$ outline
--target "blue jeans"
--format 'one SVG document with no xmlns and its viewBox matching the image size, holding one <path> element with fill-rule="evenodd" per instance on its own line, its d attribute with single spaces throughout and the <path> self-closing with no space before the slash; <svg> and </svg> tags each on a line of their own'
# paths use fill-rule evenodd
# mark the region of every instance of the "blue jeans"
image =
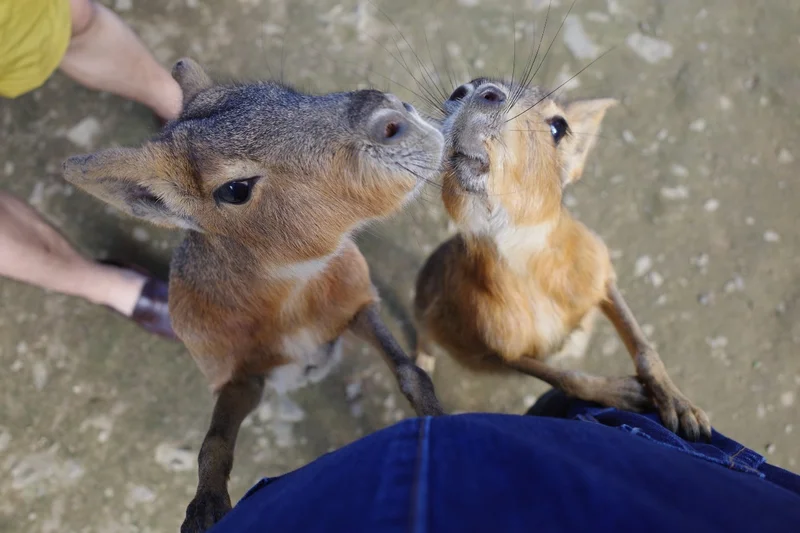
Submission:
<svg viewBox="0 0 800 533">
<path fill-rule="evenodd" d="M 342 533 L 429 533 L 603 532 L 644 531 L 648 533 L 705 532 L 800 533 L 800 477 L 765 463 L 764 457 L 716 432 L 710 444 L 687 443 L 662 427 L 656 415 L 640 415 L 574 402 L 566 419 L 494 414 L 475 414 L 406 420 L 323 456 L 303 468 L 279 477 L 262 479 L 211 532 Z"/>
</svg>

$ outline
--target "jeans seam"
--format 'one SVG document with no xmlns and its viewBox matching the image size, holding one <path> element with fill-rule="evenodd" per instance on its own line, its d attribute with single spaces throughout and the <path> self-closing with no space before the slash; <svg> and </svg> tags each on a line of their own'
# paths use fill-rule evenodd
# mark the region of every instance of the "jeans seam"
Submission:
<svg viewBox="0 0 800 533">
<path fill-rule="evenodd" d="M 413 516 L 412 531 L 415 533 L 426 533 L 427 529 L 428 511 L 428 486 L 429 464 L 429 444 L 431 417 L 427 416 L 420 428 L 420 432 L 418 444 L 418 459 L 416 476 L 415 491 L 413 501 L 412 518 Z"/>
<path fill-rule="evenodd" d="M 735 454 L 729 455 L 730 466 L 729 464 L 729 469 L 734 469 L 738 466 L 736 460 L 739 455 L 747 449 L 745 446 L 741 445 L 740 444 L 740 448 L 734 453 Z M 750 467 L 749 463 L 746 467 Z"/>
</svg>

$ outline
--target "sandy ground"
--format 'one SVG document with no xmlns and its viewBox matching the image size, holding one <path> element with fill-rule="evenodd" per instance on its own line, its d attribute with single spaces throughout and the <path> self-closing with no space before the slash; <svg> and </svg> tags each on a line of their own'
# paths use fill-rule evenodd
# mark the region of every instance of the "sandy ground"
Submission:
<svg viewBox="0 0 800 533">
<path fill-rule="evenodd" d="M 800 472 L 800 358 L 799 236 L 795 224 L 800 149 L 799 4 L 793 0 L 730 1 L 578 0 L 535 80 L 554 87 L 612 46 L 613 50 L 563 88 L 572 96 L 616 96 L 623 104 L 610 113 L 583 180 L 569 191 L 567 205 L 610 244 L 623 290 L 682 390 L 708 411 L 715 426 L 784 467 Z M 85 302 L 0 280 L 0 531 L 152 532 L 176 530 L 196 483 L 195 457 L 211 411 L 212 397 L 183 347 L 151 337 L 113 314 Z M 547 0 L 414 0 L 378 3 L 391 23 L 369 2 L 233 0 L 206 3 L 195 0 L 118 0 L 106 2 L 129 20 L 165 65 L 188 53 L 222 79 L 282 77 L 306 90 L 325 91 L 372 85 L 420 103 L 406 88 L 420 92 L 400 59 L 418 79 L 426 76 L 409 49 L 409 42 L 446 92 L 477 74 L 510 76 L 515 47 L 518 70 L 543 26 Z M 155 131 L 148 111 L 112 96 L 88 92 L 58 74 L 41 89 L 15 101 L 0 101 L 0 186 L 27 199 L 89 254 L 135 260 L 163 271 L 180 236 L 132 221 L 65 185 L 58 170 L 66 155 L 114 145 L 136 144 Z M 379 356 L 355 344 L 325 381 L 281 397 L 269 394 L 241 432 L 231 486 L 234 500 L 262 475 L 276 475 L 410 414 Z M 433 188 L 404 215 L 371 230 L 360 238 L 387 303 L 387 320 L 403 334 L 415 271 L 434 246 L 452 232 Z M 440 356 L 434 373 L 438 392 L 449 409 L 520 412 L 545 390 L 541 383 L 525 377 L 500 380 L 470 375 Z M 609 326 L 602 322 L 586 357 L 561 363 L 609 375 L 632 372 L 631 363 Z M 569 7 L 568 2 L 554 0 L 545 38 L 546 46 Z"/>
</svg>

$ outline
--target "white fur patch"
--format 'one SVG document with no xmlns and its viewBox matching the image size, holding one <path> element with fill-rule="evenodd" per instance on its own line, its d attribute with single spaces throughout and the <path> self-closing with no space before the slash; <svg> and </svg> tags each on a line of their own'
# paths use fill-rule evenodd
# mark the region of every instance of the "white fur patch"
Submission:
<svg viewBox="0 0 800 533">
<path fill-rule="evenodd" d="M 513 269 L 523 271 L 527 268 L 528 262 L 531 256 L 543 250 L 547 245 L 549 237 L 554 226 L 549 222 L 533 226 L 507 227 L 500 230 L 494 237 L 500 253 L 508 262 Z"/>
<path fill-rule="evenodd" d="M 560 349 L 548 359 L 555 363 L 571 359 L 582 359 L 586 354 L 588 346 L 593 334 L 594 323 L 598 312 L 596 307 L 587 313 L 583 318 L 578 328 L 569 333 Z"/>
<path fill-rule="evenodd" d="M 544 296 L 537 290 L 531 298 L 531 303 L 534 316 L 534 329 L 539 335 L 547 352 L 563 342 L 565 332 L 563 314 L 562 310 L 550 299 Z"/>
<path fill-rule="evenodd" d="M 279 394 L 284 394 L 289 391 L 320 381 L 325 378 L 341 359 L 341 340 L 337 339 L 331 348 L 327 343 L 323 344 L 317 332 L 310 328 L 302 328 L 284 337 L 281 346 L 281 353 L 295 361 L 272 370 L 267 380 L 269 385 Z"/>
<path fill-rule="evenodd" d="M 278 268 L 270 273 L 275 277 L 283 279 L 290 279 L 303 282 L 309 281 L 323 272 L 327 266 L 330 260 L 335 254 L 330 255 L 301 262 L 289 264 Z"/>
<path fill-rule="evenodd" d="M 331 260 L 340 254 L 344 248 L 345 239 L 349 236 L 344 236 L 333 253 L 323 256 L 300 262 L 287 264 L 270 271 L 270 276 L 274 278 L 296 281 L 300 287 L 318 276 L 324 272 Z"/>
</svg>

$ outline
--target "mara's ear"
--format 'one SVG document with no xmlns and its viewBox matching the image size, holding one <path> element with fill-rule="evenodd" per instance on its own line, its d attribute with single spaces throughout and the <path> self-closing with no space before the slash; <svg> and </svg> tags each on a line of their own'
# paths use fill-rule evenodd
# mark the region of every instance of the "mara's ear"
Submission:
<svg viewBox="0 0 800 533">
<path fill-rule="evenodd" d="M 617 100 L 609 98 L 598 99 L 578 100 L 568 103 L 565 108 L 566 119 L 572 134 L 562 140 L 559 147 L 562 152 L 562 185 L 566 185 L 579 179 L 582 175 L 587 156 L 596 143 L 602 121 L 608 109 L 618 104 Z"/>
<path fill-rule="evenodd" d="M 160 159 L 156 148 L 150 145 L 140 148 L 117 148 L 105 150 L 94 154 L 74 156 L 66 160 L 63 166 L 64 176 L 68 182 L 128 214 L 148 221 L 159 226 L 176 227 L 201 231 L 188 213 L 170 206 L 179 205 L 183 202 L 165 202 L 165 198 L 173 198 L 180 201 L 175 187 L 160 176 Z"/>
<path fill-rule="evenodd" d="M 172 75 L 179 85 L 182 91 L 184 104 L 193 98 L 199 92 L 212 86 L 213 82 L 200 65 L 191 59 L 187 58 L 182 58 L 175 63 L 172 69 Z"/>
</svg>

